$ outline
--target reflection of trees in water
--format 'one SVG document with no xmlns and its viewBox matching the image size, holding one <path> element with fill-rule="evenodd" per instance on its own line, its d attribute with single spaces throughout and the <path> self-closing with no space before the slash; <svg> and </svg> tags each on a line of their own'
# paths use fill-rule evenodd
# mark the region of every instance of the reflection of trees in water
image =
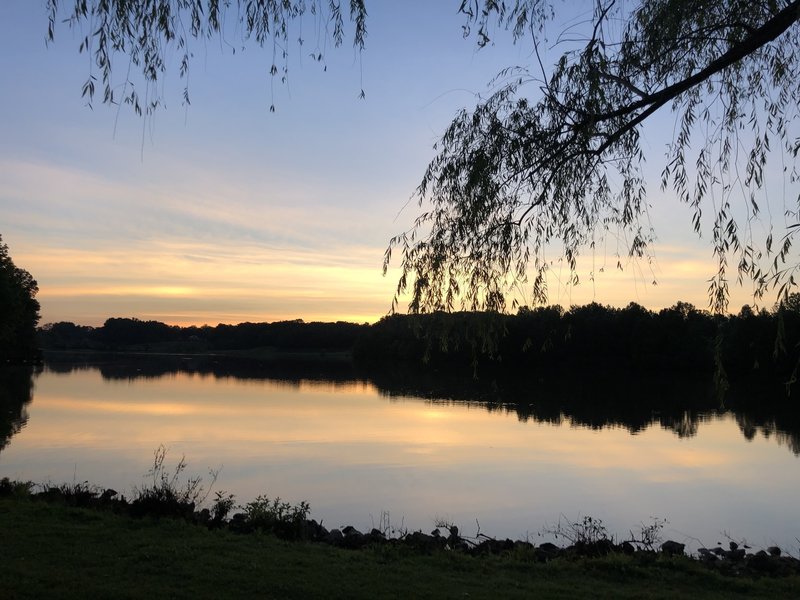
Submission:
<svg viewBox="0 0 800 600">
<path fill-rule="evenodd" d="M 265 381 L 293 388 L 309 383 L 314 385 L 347 386 L 357 382 L 372 383 L 382 395 L 393 401 L 422 399 L 433 404 L 470 406 L 493 412 L 515 414 L 520 421 L 584 427 L 595 429 L 622 427 L 634 435 L 656 424 L 684 439 L 695 436 L 701 423 L 729 414 L 733 415 L 746 440 L 761 435 L 789 448 L 795 455 L 800 455 L 800 405 L 794 397 L 787 397 L 784 386 L 752 381 L 732 387 L 721 402 L 712 382 L 705 378 L 680 377 L 670 373 L 661 376 L 627 371 L 561 371 L 528 377 L 486 376 L 477 379 L 445 373 L 432 373 L 396 365 L 391 368 L 357 367 L 348 361 L 275 359 L 263 361 L 221 356 L 130 356 L 110 355 L 103 360 L 61 363 L 48 361 L 48 370 L 65 373 L 76 370 L 97 369 L 105 380 L 153 379 L 183 373 L 225 379 Z"/>
<path fill-rule="evenodd" d="M 396 370 L 373 374 L 372 380 L 383 394 L 391 398 L 420 396 L 435 404 L 456 404 L 515 414 L 520 421 L 584 427 L 594 429 L 622 427 L 634 435 L 654 425 L 673 432 L 681 438 L 696 436 L 700 424 L 728 414 L 733 416 L 746 439 L 761 435 L 789 448 L 796 455 L 800 455 L 800 405 L 794 397 L 786 397 L 785 386 L 753 381 L 730 388 L 722 403 L 712 383 L 703 378 L 648 375 L 643 376 L 628 372 L 583 372 L 576 376 L 568 371 L 552 373 L 550 377 L 499 381 L 490 379 L 475 381 L 444 376 L 425 377 Z"/>
<path fill-rule="evenodd" d="M 796 432 L 790 432 L 782 430 L 778 422 L 774 417 L 763 419 L 754 418 L 752 415 L 743 413 L 734 413 L 736 421 L 745 438 L 749 441 L 751 441 L 760 435 L 767 439 L 774 439 L 779 445 L 788 447 L 794 454 L 800 456 L 800 435 Z"/>
<path fill-rule="evenodd" d="M 220 355 L 194 355 L 190 356 L 145 354 L 137 355 L 102 354 L 83 357 L 79 354 L 61 353 L 47 356 L 46 368 L 50 371 L 60 373 L 87 370 L 98 370 L 104 379 L 110 381 L 129 381 L 137 379 L 156 379 L 182 374 L 212 377 L 216 379 L 264 380 L 294 388 L 308 382 L 323 382 L 329 385 L 350 384 L 358 379 L 352 363 L 347 360 L 318 359 L 315 355 L 301 359 L 278 358 L 267 360 L 260 360 Z"/>
<path fill-rule="evenodd" d="M 0 453 L 4 450 L 13 436 L 25 426 L 28 420 L 27 405 L 31 402 L 32 398 L 34 368 L 29 366 L 2 366 L 0 370 Z"/>
</svg>

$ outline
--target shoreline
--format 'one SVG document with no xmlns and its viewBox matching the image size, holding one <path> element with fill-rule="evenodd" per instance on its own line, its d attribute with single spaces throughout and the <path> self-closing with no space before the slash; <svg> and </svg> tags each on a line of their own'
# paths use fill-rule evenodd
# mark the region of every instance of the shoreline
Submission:
<svg viewBox="0 0 800 600">
<path fill-rule="evenodd" d="M 602 555 L 570 554 L 540 562 L 535 552 L 519 547 L 475 555 L 438 548 L 422 551 L 400 544 L 371 544 L 358 550 L 301 541 L 284 541 L 269 533 L 257 532 L 249 535 L 197 526 L 175 518 L 134 518 L 105 510 L 76 507 L 56 502 L 35 501 L 0 496 L 0 535 L 3 539 L 4 560 L 0 561 L 0 574 L 5 598 L 165 597 L 178 598 L 465 598 L 667 598 L 682 597 L 725 599 L 799 597 L 800 575 L 753 574 L 749 572 L 723 573 L 688 557 L 659 552 L 613 553 Z"/>
<path fill-rule="evenodd" d="M 679 557 L 688 559 L 727 576 L 800 576 L 800 558 L 776 546 L 760 549 L 729 539 L 728 547 L 699 548 L 696 553 L 685 552 L 685 544 L 661 537 L 666 520 L 654 519 L 651 525 L 642 525 L 637 535 L 631 530 L 629 539 L 620 540 L 607 530 L 600 519 L 585 517 L 576 523 L 566 519 L 541 532 L 570 543 L 560 546 L 548 541 L 536 545 L 527 540 L 498 539 L 479 532 L 473 537 L 464 535 L 454 523 L 439 521 L 430 533 L 393 526 L 387 521 L 364 533 L 350 525 L 329 530 L 319 521 L 309 518 L 310 507 L 305 501 L 293 506 L 287 502 L 262 496 L 243 505 L 236 504 L 234 495 L 221 492 L 204 508 L 211 489 L 204 493 L 201 480 L 184 491 L 177 486 L 175 477 L 165 471 L 157 453 L 152 485 L 135 488 L 131 500 L 113 490 L 85 483 L 53 485 L 0 479 L 0 500 L 39 503 L 111 513 L 130 519 L 178 520 L 202 529 L 227 531 L 238 535 L 269 534 L 287 542 L 310 543 L 354 551 L 383 546 L 401 547 L 413 553 L 445 552 L 473 556 L 524 554 L 534 562 L 545 563 L 553 560 L 602 557 L 610 555 L 662 557 Z"/>
</svg>

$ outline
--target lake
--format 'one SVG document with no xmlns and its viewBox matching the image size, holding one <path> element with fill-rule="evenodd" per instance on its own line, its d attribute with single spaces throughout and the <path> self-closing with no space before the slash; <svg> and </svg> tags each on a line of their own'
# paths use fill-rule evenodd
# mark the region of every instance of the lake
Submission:
<svg viewBox="0 0 800 600">
<path fill-rule="evenodd" d="M 211 358 L 114 358 L 101 362 L 52 362 L 33 376 L 32 390 L 18 375 L 5 375 L 2 405 L 7 422 L 0 448 L 0 476 L 38 482 L 88 482 L 129 494 L 134 486 L 143 485 L 156 448 L 163 443 L 168 449 L 167 462 L 172 466 L 185 454 L 189 474 L 207 477 L 209 469 L 220 470 L 216 485 L 246 502 L 261 494 L 311 504 L 311 516 L 331 527 L 351 524 L 362 530 L 384 523 L 429 531 L 440 518 L 459 525 L 461 532 L 544 541 L 541 530 L 586 516 L 598 518 L 621 539 L 656 518 L 668 520 L 662 535 L 696 548 L 734 539 L 759 547 L 777 544 L 796 555 L 800 546 L 800 436 L 773 416 L 729 411 L 697 383 L 625 381 L 612 387 L 581 374 L 581 384 L 526 382 L 505 390 L 495 382 L 415 380 L 413 371 L 367 376 L 346 364 L 292 363 L 248 364 Z M 684 409 L 689 394 L 704 398 L 700 408 Z M 647 395 L 658 395 L 657 407 L 641 408 Z"/>
</svg>

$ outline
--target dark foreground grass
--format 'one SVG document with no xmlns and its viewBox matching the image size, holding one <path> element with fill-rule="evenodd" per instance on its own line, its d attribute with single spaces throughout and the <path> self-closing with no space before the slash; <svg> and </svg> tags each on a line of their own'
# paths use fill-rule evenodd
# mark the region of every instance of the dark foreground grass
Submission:
<svg viewBox="0 0 800 600">
<path fill-rule="evenodd" d="M 532 563 L 525 554 L 476 558 L 442 551 L 431 555 L 418 555 L 405 548 L 389 545 L 358 551 L 348 551 L 325 545 L 281 541 L 269 535 L 239 535 L 226 531 L 212 531 L 177 520 L 134 519 L 100 510 L 79 509 L 22 498 L 1 498 L 0 503 L 0 598 L 503 598 L 663 598 L 686 597 L 721 598 L 800 598 L 800 577 L 753 579 L 721 576 L 686 558 L 610 556 L 598 559 L 556 560 L 546 564 Z"/>
</svg>

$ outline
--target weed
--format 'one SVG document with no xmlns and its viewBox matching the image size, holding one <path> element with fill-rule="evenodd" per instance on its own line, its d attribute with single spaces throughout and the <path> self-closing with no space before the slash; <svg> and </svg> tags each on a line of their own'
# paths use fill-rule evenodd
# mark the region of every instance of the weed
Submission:
<svg viewBox="0 0 800 600">
<path fill-rule="evenodd" d="M 187 465 L 184 455 L 173 469 L 169 470 L 165 464 L 168 449 L 162 444 L 154 452 L 153 465 L 145 476 L 152 479 L 151 483 L 134 489 L 134 498 L 131 504 L 131 513 L 136 516 L 150 515 L 155 516 L 169 516 L 191 518 L 196 507 L 204 502 L 217 479 L 218 471 L 210 470 L 211 482 L 207 490 L 203 486 L 203 481 L 201 476 L 188 477 L 182 482 Z M 224 502 L 220 509 L 225 508 L 224 497 L 218 499 Z"/>
<path fill-rule="evenodd" d="M 561 515 L 558 522 L 555 526 L 543 528 L 542 533 L 551 535 L 557 539 L 562 538 L 574 545 L 580 544 L 585 545 L 592 545 L 600 543 L 612 542 L 613 538 L 609 536 L 608 532 L 602 520 L 589 516 L 584 516 L 581 521 L 573 522 L 567 520 L 565 516 Z"/>
<path fill-rule="evenodd" d="M 642 549 L 650 551 L 655 551 L 659 545 L 664 541 L 661 533 L 664 527 L 669 522 L 665 519 L 660 519 L 656 517 L 651 517 L 652 521 L 649 525 L 642 522 L 638 538 L 631 529 L 630 536 L 629 543 L 635 544 Z"/>
<path fill-rule="evenodd" d="M 391 520 L 391 516 L 389 511 L 382 511 L 380 517 L 379 522 L 377 525 L 372 518 L 372 527 L 380 532 L 384 538 L 390 539 L 393 538 L 403 538 L 408 534 L 408 530 L 404 524 L 404 516 L 401 520 L 399 525 L 393 524 Z"/>
<path fill-rule="evenodd" d="M 302 501 L 295 506 L 283 501 L 278 497 L 272 499 L 260 494 L 256 499 L 242 506 L 244 517 L 244 523 L 247 529 L 255 530 L 256 529 L 271 532 L 280 537 L 288 539 L 297 539 L 303 537 L 306 522 L 310 509 L 309 503 Z"/>
<path fill-rule="evenodd" d="M 3 477 L 0 481 L 0 497 L 14 496 L 19 497 L 29 497 L 35 484 L 31 482 L 10 481 L 7 477 Z"/>
<path fill-rule="evenodd" d="M 215 492 L 215 499 L 211 508 L 211 513 L 213 521 L 217 523 L 220 523 L 224 521 L 232 509 L 236 506 L 234 501 L 235 497 L 234 494 L 229 494 L 223 490 Z"/>
<path fill-rule="evenodd" d="M 81 482 L 65 483 L 58 485 L 50 483 L 40 485 L 41 490 L 37 495 L 39 498 L 50 501 L 60 501 L 70 506 L 84 507 L 88 507 L 95 504 L 102 491 L 99 487 L 92 485 L 87 481 Z"/>
<path fill-rule="evenodd" d="M 390 530 L 390 513 L 387 511 L 381 511 L 378 524 L 375 521 L 374 517 L 370 512 L 370 518 L 372 525 L 372 529 L 376 529 L 382 532 L 385 538 Z"/>
</svg>

